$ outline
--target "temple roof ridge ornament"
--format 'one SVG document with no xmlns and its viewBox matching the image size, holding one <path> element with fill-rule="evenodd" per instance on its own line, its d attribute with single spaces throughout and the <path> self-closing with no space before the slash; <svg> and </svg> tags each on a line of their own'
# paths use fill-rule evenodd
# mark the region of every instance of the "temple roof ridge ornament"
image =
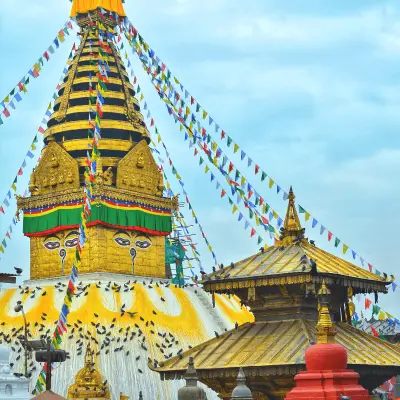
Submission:
<svg viewBox="0 0 400 400">
<path fill-rule="evenodd" d="M 322 284 L 317 296 L 318 300 L 318 310 L 317 337 L 317 344 L 335 343 L 335 339 L 336 331 L 333 325 L 330 314 L 329 310 L 329 306 L 331 299 L 331 293 L 326 284 L 324 279 Z"/>
<path fill-rule="evenodd" d="M 301 241 L 304 237 L 305 229 L 301 225 L 295 205 L 295 196 L 291 185 L 288 196 L 288 200 L 289 200 L 285 219 L 283 228 L 281 228 L 281 232 L 279 245 L 288 245 L 294 242 Z"/>
</svg>

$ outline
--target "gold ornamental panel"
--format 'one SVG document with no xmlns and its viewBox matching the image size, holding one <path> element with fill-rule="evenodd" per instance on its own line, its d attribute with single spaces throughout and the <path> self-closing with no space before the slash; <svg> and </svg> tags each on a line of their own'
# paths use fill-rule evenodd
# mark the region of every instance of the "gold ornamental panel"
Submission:
<svg viewBox="0 0 400 400">
<path fill-rule="evenodd" d="M 135 231 L 105 227 L 100 225 L 87 228 L 88 242 L 83 251 L 81 257 L 80 273 L 101 272 L 106 272 L 165 278 L 165 238 L 161 236 L 154 236 Z M 70 274 L 75 252 L 79 239 L 79 233 L 77 229 L 69 229 L 42 237 L 30 237 L 31 275 L 31 279 L 41 279 Z"/>
<path fill-rule="evenodd" d="M 163 176 L 154 160 L 153 156 L 149 147 L 146 142 L 143 140 L 133 148 L 119 163 L 117 173 L 117 188 L 125 188 L 152 195 L 162 196 L 164 184 L 163 183 Z"/>
<path fill-rule="evenodd" d="M 49 193 L 53 193 L 56 191 L 64 191 L 70 189 L 75 189 L 79 188 L 79 172 L 77 163 L 60 145 L 55 142 L 51 141 L 45 148 L 40 162 L 37 168 L 33 170 L 29 185 L 29 189 L 32 195 L 36 195 Z"/>
<path fill-rule="evenodd" d="M 89 90 L 85 90 L 83 91 L 75 91 L 71 93 L 70 98 L 70 99 L 74 99 L 89 98 L 90 94 Z M 104 97 L 110 98 L 121 99 L 125 99 L 125 95 L 121 92 L 109 91 L 108 90 Z M 61 100 L 63 96 L 59 96 L 55 102 L 56 105 L 61 102 Z M 136 98 L 132 96 L 132 100 L 135 104 L 139 104 Z"/>
<path fill-rule="evenodd" d="M 82 83 L 87 83 L 89 86 L 90 78 L 88 77 L 77 77 L 79 78 L 74 78 L 73 81 L 72 85 L 74 85 Z M 119 78 L 108 78 L 108 82 L 111 84 L 115 84 L 123 86 L 122 85 L 122 80 Z M 68 85 L 68 81 L 61 85 L 60 90 L 67 86 Z M 129 83 L 125 83 L 129 88 L 133 90 L 133 86 Z M 92 81 L 95 83 L 97 82 L 97 77 L 93 77 Z"/>
</svg>

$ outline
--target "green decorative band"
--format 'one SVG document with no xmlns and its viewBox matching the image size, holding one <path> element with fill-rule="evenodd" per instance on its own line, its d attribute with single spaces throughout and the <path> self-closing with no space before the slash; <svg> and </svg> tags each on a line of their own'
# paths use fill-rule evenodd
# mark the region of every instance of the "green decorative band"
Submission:
<svg viewBox="0 0 400 400">
<path fill-rule="evenodd" d="M 134 230 L 141 231 L 149 234 L 167 236 L 172 230 L 171 210 L 157 210 L 138 205 L 134 206 L 120 206 L 108 204 L 104 202 L 92 204 L 91 215 L 86 226 L 103 225 L 119 229 Z M 67 229 L 75 228 L 79 226 L 82 209 L 82 204 L 61 205 L 47 210 L 24 210 L 23 232 L 27 236 L 41 236 Z"/>
</svg>

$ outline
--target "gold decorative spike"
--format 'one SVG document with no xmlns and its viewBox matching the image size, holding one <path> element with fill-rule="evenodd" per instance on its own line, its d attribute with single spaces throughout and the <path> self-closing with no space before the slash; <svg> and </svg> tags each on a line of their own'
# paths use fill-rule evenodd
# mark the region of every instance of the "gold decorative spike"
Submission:
<svg viewBox="0 0 400 400">
<path fill-rule="evenodd" d="M 317 336 L 317 343 L 320 344 L 333 343 L 335 342 L 334 338 L 336 334 L 336 331 L 332 323 L 329 311 L 329 305 L 330 301 L 331 293 L 323 280 L 322 285 L 318 293 L 318 313 Z"/>
<path fill-rule="evenodd" d="M 122 394 L 124 393 L 120 392 L 120 400 L 129 400 L 129 397 Z"/>
<path fill-rule="evenodd" d="M 287 245 L 300 238 L 304 235 L 305 229 L 302 228 L 297 212 L 295 205 L 295 196 L 293 191 L 291 186 L 288 197 L 289 201 L 286 215 L 283 228 L 281 230 L 280 242 L 279 245 Z"/>
<path fill-rule="evenodd" d="M 75 378 L 75 383 L 68 388 L 68 400 L 75 399 L 82 399 L 95 398 L 99 400 L 107 400 L 111 398 L 108 386 L 103 383 L 104 379 L 96 367 L 92 350 L 89 343 L 86 350 L 84 367 L 78 372 Z"/>
</svg>

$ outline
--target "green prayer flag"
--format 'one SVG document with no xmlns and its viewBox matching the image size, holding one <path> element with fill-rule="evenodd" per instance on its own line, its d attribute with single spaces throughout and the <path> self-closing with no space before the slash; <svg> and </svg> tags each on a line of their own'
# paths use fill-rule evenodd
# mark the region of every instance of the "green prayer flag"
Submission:
<svg viewBox="0 0 400 400">
<path fill-rule="evenodd" d="M 380 271 L 376 269 L 375 272 L 376 275 L 381 276 L 381 272 Z"/>
<path fill-rule="evenodd" d="M 200 155 L 199 164 L 199 165 L 203 165 L 201 164 L 205 161 L 204 160 Z"/>
<path fill-rule="evenodd" d="M 373 317 L 375 314 L 378 315 L 380 311 L 380 307 L 377 305 L 373 305 L 372 314 Z"/>
<path fill-rule="evenodd" d="M 196 108 L 196 112 L 199 112 L 200 108 L 200 106 L 197 102 Z"/>
<path fill-rule="evenodd" d="M 232 141 L 231 137 L 228 136 L 227 139 L 227 145 L 229 148 L 232 143 Z"/>
<path fill-rule="evenodd" d="M 229 198 L 228 198 L 230 205 L 233 205 L 233 201 Z"/>
<path fill-rule="evenodd" d="M 239 181 L 238 180 L 240 176 L 240 174 L 238 170 L 236 170 L 235 175 L 235 181 Z"/>
<path fill-rule="evenodd" d="M 299 212 L 301 213 L 305 213 L 306 211 L 304 208 L 299 205 L 298 208 L 299 208 Z"/>
<path fill-rule="evenodd" d="M 0 116 L 0 125 L 4 124 L 3 123 L 3 122 Z"/>
<path fill-rule="evenodd" d="M 4 248 L 7 248 L 7 244 L 5 239 L 3 239 L 2 244 Z"/>
<path fill-rule="evenodd" d="M 263 171 L 261 175 L 261 181 L 264 181 L 266 179 L 267 175 L 264 171 Z"/>
<path fill-rule="evenodd" d="M 258 239 L 258 243 L 257 241 L 258 245 L 260 245 L 262 241 L 263 241 L 261 237 L 259 235 Z"/>
<path fill-rule="evenodd" d="M 340 243 L 340 239 L 336 237 L 335 240 L 335 245 L 334 243 L 335 247 L 339 247 L 338 246 Z"/>
<path fill-rule="evenodd" d="M 254 213 L 249 207 L 249 213 L 250 219 L 253 219 L 254 215 Z"/>
</svg>

